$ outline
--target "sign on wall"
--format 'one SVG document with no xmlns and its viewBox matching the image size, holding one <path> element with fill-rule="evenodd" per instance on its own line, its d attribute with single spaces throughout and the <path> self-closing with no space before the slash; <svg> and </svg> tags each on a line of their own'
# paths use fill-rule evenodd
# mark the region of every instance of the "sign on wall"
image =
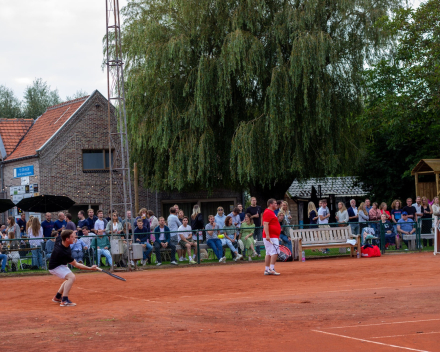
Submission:
<svg viewBox="0 0 440 352">
<path fill-rule="evenodd" d="M 34 176 L 34 166 L 32 165 L 28 166 L 27 166 L 16 168 L 15 167 L 13 171 L 14 173 L 14 178 L 19 178 L 29 176 Z"/>
<path fill-rule="evenodd" d="M 21 195 L 25 193 L 25 186 L 11 186 L 10 189 L 10 195 L 12 196 L 17 195 Z"/>
<path fill-rule="evenodd" d="M 21 185 L 29 185 L 29 176 L 25 176 L 27 177 L 21 177 Z"/>
</svg>

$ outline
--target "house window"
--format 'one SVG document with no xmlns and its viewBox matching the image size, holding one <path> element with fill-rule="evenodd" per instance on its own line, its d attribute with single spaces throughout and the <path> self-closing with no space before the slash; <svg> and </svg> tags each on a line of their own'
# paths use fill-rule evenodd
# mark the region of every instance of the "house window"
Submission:
<svg viewBox="0 0 440 352">
<path fill-rule="evenodd" d="M 109 151 L 105 149 L 99 150 L 83 150 L 83 171 L 96 170 L 109 170 Z M 113 157 L 114 151 L 112 151 L 111 159 L 113 164 Z"/>
</svg>

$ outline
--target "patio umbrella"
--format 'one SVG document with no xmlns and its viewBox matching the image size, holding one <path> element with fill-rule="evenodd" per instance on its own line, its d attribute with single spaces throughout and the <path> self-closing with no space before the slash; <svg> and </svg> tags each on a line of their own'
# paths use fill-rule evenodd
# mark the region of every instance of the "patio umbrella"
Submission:
<svg viewBox="0 0 440 352">
<path fill-rule="evenodd" d="M 66 196 L 41 195 L 35 197 L 25 198 L 20 201 L 16 206 L 25 211 L 38 212 L 42 213 L 49 212 L 54 212 L 68 209 L 76 203 L 73 200 Z"/>
<path fill-rule="evenodd" d="M 0 213 L 5 212 L 10 209 L 16 206 L 15 205 L 12 201 L 13 200 L 7 199 L 0 199 Z"/>
</svg>

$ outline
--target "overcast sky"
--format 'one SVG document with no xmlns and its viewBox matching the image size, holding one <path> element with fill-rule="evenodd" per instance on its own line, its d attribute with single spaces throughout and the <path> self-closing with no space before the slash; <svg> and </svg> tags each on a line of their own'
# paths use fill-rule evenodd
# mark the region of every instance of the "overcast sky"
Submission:
<svg viewBox="0 0 440 352">
<path fill-rule="evenodd" d="M 78 90 L 83 90 L 90 94 L 96 88 L 105 96 L 107 88 L 106 75 L 101 69 L 102 57 L 102 39 L 105 33 L 105 0 L 0 0 L 0 41 L 1 45 L 0 62 L 0 85 L 4 85 L 12 89 L 20 100 L 23 95 L 24 89 L 36 78 L 41 78 L 49 84 L 53 90 L 57 88 L 62 99 L 73 94 Z M 121 8 L 126 5 L 127 0 L 119 0 Z M 413 3 L 419 4 L 421 0 L 409 0 Z"/>
<path fill-rule="evenodd" d="M 102 57 L 102 39 L 105 34 L 105 0 L 1 0 L 0 15 L 0 41 L 1 45 L 0 62 L 0 85 L 4 85 L 12 89 L 20 100 L 23 95 L 24 89 L 36 78 L 40 77 L 50 85 L 52 89 L 57 88 L 62 99 L 80 89 L 90 93 L 97 88 L 105 97 L 107 89 L 106 74 L 101 70 Z M 127 0 L 118 0 L 121 7 L 126 5 Z"/>
</svg>

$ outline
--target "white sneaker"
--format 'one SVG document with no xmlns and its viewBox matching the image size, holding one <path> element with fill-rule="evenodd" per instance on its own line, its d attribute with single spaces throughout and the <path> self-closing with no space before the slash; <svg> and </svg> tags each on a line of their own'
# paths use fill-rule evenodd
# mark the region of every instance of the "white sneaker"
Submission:
<svg viewBox="0 0 440 352">
<path fill-rule="evenodd" d="M 248 259 L 249 262 L 253 261 L 252 260 L 251 256 L 249 256 Z"/>
<path fill-rule="evenodd" d="M 141 261 L 142 266 L 145 266 L 147 264 L 147 260 L 146 259 Z"/>
<path fill-rule="evenodd" d="M 235 258 L 235 262 L 236 261 L 240 260 L 243 256 L 241 254 L 237 254 Z"/>
<path fill-rule="evenodd" d="M 269 271 L 269 275 L 276 275 L 277 276 L 281 274 L 277 272 L 273 269 L 270 269 Z"/>
<path fill-rule="evenodd" d="M 225 263 L 226 263 L 226 257 L 225 256 L 221 258 L 222 262 Z"/>
<path fill-rule="evenodd" d="M 161 266 L 162 264 L 163 263 L 159 262 L 155 265 L 157 266 Z"/>
<path fill-rule="evenodd" d="M 224 258 L 220 258 L 219 261 L 219 263 L 221 263 L 223 259 Z"/>
<path fill-rule="evenodd" d="M 181 256 L 179 259 L 180 262 L 183 262 L 184 260 L 183 256 L 182 258 Z"/>
<path fill-rule="evenodd" d="M 265 270 L 264 273 L 264 275 L 270 275 L 269 271 Z"/>
<path fill-rule="evenodd" d="M 196 255 L 193 255 L 192 258 L 192 260 L 195 260 L 196 259 Z"/>
<path fill-rule="evenodd" d="M 191 260 L 190 259 L 189 264 L 196 264 L 197 262 L 193 260 Z"/>
<path fill-rule="evenodd" d="M 130 263 L 131 266 L 135 266 L 135 262 L 134 264 L 133 260 L 131 260 Z M 142 262 L 143 262 L 143 261 L 142 260 Z"/>
<path fill-rule="evenodd" d="M 177 265 L 179 264 L 175 261 L 171 261 L 170 265 L 171 264 L 173 265 Z"/>
</svg>

